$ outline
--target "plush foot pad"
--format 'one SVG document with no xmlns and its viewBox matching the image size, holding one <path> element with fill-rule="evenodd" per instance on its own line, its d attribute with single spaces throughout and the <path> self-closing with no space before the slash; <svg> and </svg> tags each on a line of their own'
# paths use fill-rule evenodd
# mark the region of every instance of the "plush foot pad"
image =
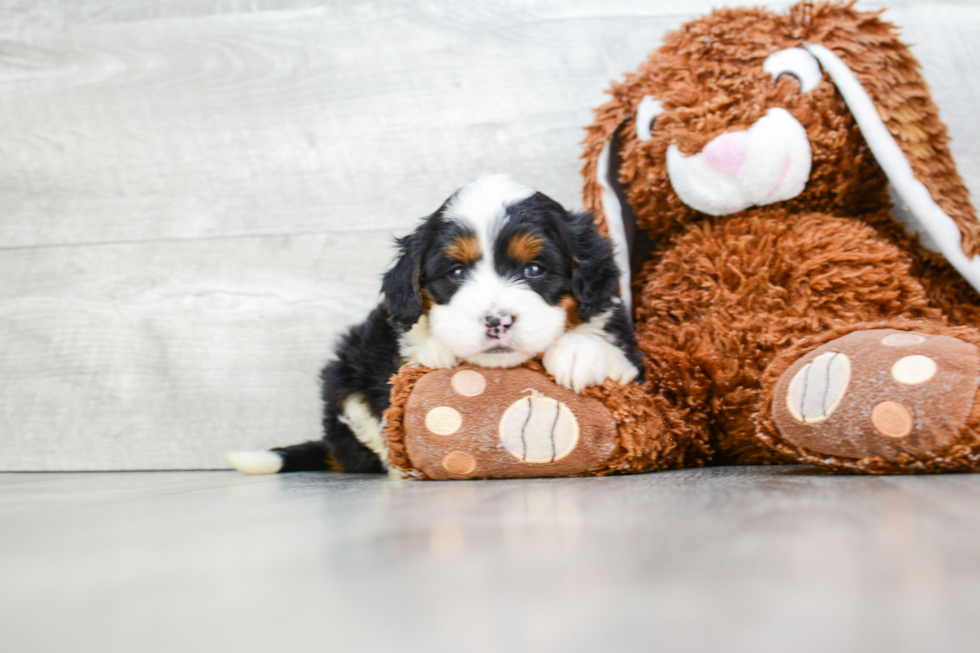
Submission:
<svg viewBox="0 0 980 653">
<path fill-rule="evenodd" d="M 608 409 L 596 399 L 583 396 L 552 383 L 542 374 L 523 368 L 504 370 L 462 367 L 430 372 L 417 382 L 406 404 L 404 422 L 404 444 L 413 465 L 431 479 L 544 477 L 582 474 L 609 459 L 615 451 L 616 424 Z"/>
<path fill-rule="evenodd" d="M 974 345 L 953 337 L 887 329 L 854 332 L 820 346 L 797 361 L 781 376 L 774 393 L 773 414 L 775 425 L 784 439 L 802 449 L 821 454 L 859 459 L 875 455 L 891 462 L 903 454 L 914 456 L 939 451 L 955 443 L 970 414 L 980 383 L 980 353 Z"/>
</svg>

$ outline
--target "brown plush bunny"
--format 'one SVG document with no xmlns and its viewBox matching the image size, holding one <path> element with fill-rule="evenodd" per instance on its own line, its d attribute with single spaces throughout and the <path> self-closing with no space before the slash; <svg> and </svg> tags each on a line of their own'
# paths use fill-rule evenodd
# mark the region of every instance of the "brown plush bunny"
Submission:
<svg viewBox="0 0 980 653">
<path fill-rule="evenodd" d="M 720 9 L 671 33 L 638 71 L 613 86 L 585 140 L 584 199 L 602 227 L 620 246 L 624 288 L 630 287 L 628 250 L 633 256 L 633 300 L 638 339 L 645 358 L 645 391 L 666 401 L 665 414 L 688 425 L 711 446 L 715 463 L 805 462 L 833 469 L 867 472 L 931 472 L 975 470 L 980 464 L 980 294 L 980 226 L 947 147 L 948 137 L 914 59 L 889 24 L 848 4 L 803 2 L 782 15 L 761 9 Z"/>
</svg>

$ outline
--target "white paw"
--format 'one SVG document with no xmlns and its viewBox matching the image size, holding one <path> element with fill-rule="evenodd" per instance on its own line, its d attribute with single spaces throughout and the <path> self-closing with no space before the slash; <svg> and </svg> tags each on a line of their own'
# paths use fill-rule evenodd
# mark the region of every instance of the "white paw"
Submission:
<svg viewBox="0 0 980 653">
<path fill-rule="evenodd" d="M 364 396 L 358 393 L 354 393 L 345 400 L 343 411 L 337 418 L 349 427 L 357 439 L 377 455 L 386 469 L 390 469 L 389 460 L 389 453 L 381 432 L 381 425 L 379 420 L 373 413 Z"/>
<path fill-rule="evenodd" d="M 637 367 L 631 363 L 622 351 L 618 347 L 613 347 L 608 359 L 609 362 L 606 373 L 607 378 L 611 378 L 617 381 L 621 384 L 625 384 L 634 380 L 639 373 Z"/>
<path fill-rule="evenodd" d="M 410 363 L 418 363 L 433 369 L 446 369 L 456 367 L 457 359 L 451 350 L 438 338 L 432 334 L 428 327 L 428 317 L 423 315 L 415 325 L 407 332 L 402 335 L 400 345 L 400 352 L 403 359 Z"/>
<path fill-rule="evenodd" d="M 543 363 L 547 371 L 555 377 L 556 383 L 578 392 L 589 386 L 603 383 L 607 377 L 608 359 L 607 348 L 601 340 L 587 335 L 570 332 L 561 337 L 544 352 Z"/>
<path fill-rule="evenodd" d="M 248 451 L 244 452 L 226 452 L 226 461 L 236 469 L 246 474 L 268 474 L 277 473 L 282 467 L 282 457 L 277 453 L 270 451 Z"/>
<path fill-rule="evenodd" d="M 413 362 L 417 362 L 427 367 L 434 369 L 446 369 L 455 367 L 457 363 L 457 359 L 450 349 L 436 337 L 431 337 L 427 339 L 410 355 L 409 360 Z"/>
</svg>

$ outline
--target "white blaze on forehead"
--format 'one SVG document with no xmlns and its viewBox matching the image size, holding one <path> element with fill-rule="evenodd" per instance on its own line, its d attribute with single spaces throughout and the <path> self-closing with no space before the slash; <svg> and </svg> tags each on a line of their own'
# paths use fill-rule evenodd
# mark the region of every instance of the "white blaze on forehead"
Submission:
<svg viewBox="0 0 980 653">
<path fill-rule="evenodd" d="M 446 207 L 444 214 L 447 219 L 456 221 L 472 229 L 476 235 L 485 260 L 492 265 L 493 240 L 505 217 L 507 208 L 533 195 L 536 191 L 506 175 L 489 175 L 476 180 L 459 190 Z"/>
</svg>

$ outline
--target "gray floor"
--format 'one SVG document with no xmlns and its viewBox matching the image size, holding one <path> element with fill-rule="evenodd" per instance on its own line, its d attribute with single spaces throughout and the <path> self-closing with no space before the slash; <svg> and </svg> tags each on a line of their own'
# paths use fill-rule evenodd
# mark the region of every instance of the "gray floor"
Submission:
<svg viewBox="0 0 980 653">
<path fill-rule="evenodd" d="M 230 472 L 0 474 L 0 648 L 4 651 L 237 651 L 482 650 L 889 651 L 976 650 L 980 620 L 980 476 L 902 477 L 830 477 L 798 467 L 695 470 L 615 478 L 429 483 L 401 482 L 376 477 L 311 474 L 247 477 Z"/>
</svg>

